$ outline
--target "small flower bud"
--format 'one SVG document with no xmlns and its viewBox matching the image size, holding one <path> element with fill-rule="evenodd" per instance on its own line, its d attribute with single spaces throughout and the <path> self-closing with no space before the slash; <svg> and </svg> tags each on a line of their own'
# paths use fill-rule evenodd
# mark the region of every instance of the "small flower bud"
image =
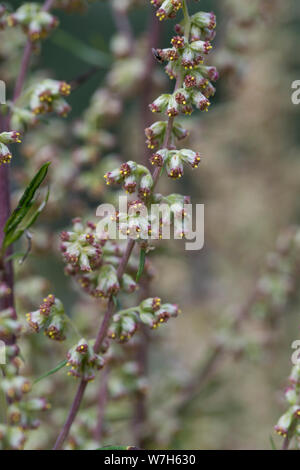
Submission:
<svg viewBox="0 0 300 470">
<path fill-rule="evenodd" d="M 103 265 L 100 269 L 98 277 L 98 281 L 96 289 L 96 295 L 103 297 L 108 297 L 115 294 L 119 291 L 120 287 L 117 275 L 116 269 L 111 265 Z"/>
<path fill-rule="evenodd" d="M 171 95 L 167 94 L 162 94 L 152 103 L 149 106 L 150 110 L 153 112 L 157 112 L 161 113 L 165 111 L 166 110 L 169 103 L 169 100 Z"/>
<path fill-rule="evenodd" d="M 112 324 L 108 332 L 108 336 L 113 339 L 116 339 L 117 341 L 122 343 L 128 341 L 133 335 L 137 329 L 137 317 L 135 312 L 128 313 L 127 314 L 125 310 L 124 313 L 120 312 L 114 315 Z"/>
<path fill-rule="evenodd" d="M 135 291 L 138 287 L 137 283 L 134 280 L 130 275 L 125 273 L 122 277 L 121 282 L 121 286 L 122 290 L 128 293 L 131 293 Z"/>
<path fill-rule="evenodd" d="M 286 437 L 290 429 L 294 422 L 295 418 L 295 412 L 298 407 L 291 406 L 286 413 L 281 416 L 276 426 L 275 427 L 275 431 L 280 435 L 284 437 Z"/>
<path fill-rule="evenodd" d="M 217 69 L 213 66 L 207 66 L 201 65 L 200 67 L 199 65 L 199 70 L 204 77 L 210 79 L 208 80 L 214 81 L 218 80 L 219 76 Z"/>
<path fill-rule="evenodd" d="M 201 160 L 200 154 L 189 149 L 181 149 L 180 152 L 183 161 L 189 163 L 192 167 L 193 168 L 197 168 Z"/>
<path fill-rule="evenodd" d="M 84 379 L 86 381 L 92 381 L 95 377 L 95 372 L 103 367 L 105 363 L 103 357 L 95 353 L 93 349 L 92 344 L 87 342 L 83 337 L 76 345 L 71 348 L 67 354 L 67 366 L 71 367 L 68 372 L 68 375 L 75 377 Z"/>
<path fill-rule="evenodd" d="M 300 385 L 300 365 L 298 364 L 297 364 L 293 366 L 289 380 L 292 384 L 296 385 Z"/>
<path fill-rule="evenodd" d="M 201 40 L 197 41 L 191 42 L 189 46 L 192 51 L 200 53 L 208 54 L 212 48 L 211 44 L 207 41 L 202 41 Z"/>
<path fill-rule="evenodd" d="M 15 143 L 21 143 L 20 134 L 19 132 L 15 131 L 10 131 L 8 132 L 4 132 L 0 133 L 0 142 L 4 144 Z"/>
<path fill-rule="evenodd" d="M 209 100 L 204 96 L 204 94 L 199 91 L 193 91 L 192 96 L 192 101 L 196 108 L 202 111 L 208 111 L 210 104 Z"/>
<path fill-rule="evenodd" d="M 213 12 L 207 13 L 209 12 L 198 12 L 192 16 L 191 19 L 192 24 L 194 24 L 200 28 L 204 28 L 213 29 L 216 27 L 216 17 L 214 13 Z"/>
<path fill-rule="evenodd" d="M 154 123 L 150 126 L 151 127 L 145 129 L 145 134 L 147 138 L 146 142 L 148 147 L 148 148 L 153 149 L 156 147 L 161 145 L 163 141 L 165 133 L 166 127 L 166 121 L 158 121 Z"/>
<path fill-rule="evenodd" d="M 132 194 L 130 193 L 134 193 L 137 186 L 137 181 L 135 175 L 131 174 L 124 179 L 123 187 L 126 192 Z"/>
<path fill-rule="evenodd" d="M 160 167 L 162 167 L 168 155 L 168 150 L 166 149 L 161 149 L 151 156 L 150 160 L 151 164 Z"/>
<path fill-rule="evenodd" d="M 166 161 L 166 169 L 168 176 L 174 179 L 181 178 L 183 174 L 183 166 L 182 161 L 180 155 L 180 153 L 176 151 L 170 151 L 168 155 L 168 157 Z"/>
<path fill-rule="evenodd" d="M 145 175 L 143 175 L 140 181 L 139 190 L 139 195 L 142 197 L 147 197 L 151 194 L 151 190 L 153 185 L 153 179 L 150 173 L 147 172 Z"/>
</svg>

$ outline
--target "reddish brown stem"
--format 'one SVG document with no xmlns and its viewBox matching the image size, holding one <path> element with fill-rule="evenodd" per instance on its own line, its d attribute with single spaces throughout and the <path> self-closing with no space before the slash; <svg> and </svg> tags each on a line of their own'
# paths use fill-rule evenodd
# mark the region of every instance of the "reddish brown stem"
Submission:
<svg viewBox="0 0 300 470">
<path fill-rule="evenodd" d="M 0 168 L 0 247 L 4 237 L 4 226 L 10 214 L 11 205 L 10 204 L 10 168 L 6 165 L 2 165 Z M 7 307 L 14 307 L 14 291 L 13 293 L 14 281 L 13 268 L 12 261 L 5 263 L 5 256 L 12 253 L 12 248 L 6 253 L 4 254 L 3 259 L 0 259 L 0 273 L 1 277 L 8 285 L 11 290 L 11 294 L 4 299 L 0 299 L 0 310 Z M 32 43 L 28 40 L 25 46 L 22 59 L 19 73 L 16 82 L 13 94 L 13 103 L 17 100 L 21 93 L 23 88 L 33 48 Z M 4 117 L 0 118 L 0 132 L 10 130 L 10 115 L 6 118 Z M 44 11 L 48 11 L 52 6 L 55 0 L 46 0 L 42 8 Z"/>
<path fill-rule="evenodd" d="M 88 382 L 81 380 L 80 384 L 78 388 L 73 402 L 68 415 L 66 422 L 61 431 L 54 446 L 53 450 L 59 450 L 69 433 L 69 431 L 74 420 L 80 407 L 81 402 Z"/>
<path fill-rule="evenodd" d="M 109 369 L 107 366 L 103 371 L 101 375 L 101 380 L 99 389 L 98 400 L 98 415 L 97 424 L 95 428 L 94 434 L 94 438 L 95 438 L 97 442 L 100 442 L 102 438 L 104 429 L 104 422 L 105 410 L 108 399 L 108 387 Z"/>
</svg>

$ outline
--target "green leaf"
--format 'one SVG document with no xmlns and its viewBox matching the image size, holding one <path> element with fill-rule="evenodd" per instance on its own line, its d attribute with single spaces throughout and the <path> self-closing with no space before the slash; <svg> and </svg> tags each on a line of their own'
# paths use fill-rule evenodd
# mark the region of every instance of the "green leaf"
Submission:
<svg viewBox="0 0 300 470">
<path fill-rule="evenodd" d="M 114 304 L 117 309 L 119 308 L 119 302 L 118 298 L 114 295 L 112 295 L 112 299 Z"/>
<path fill-rule="evenodd" d="M 95 449 L 96 450 L 140 450 L 136 447 L 132 446 L 108 446 L 110 445 Z"/>
<path fill-rule="evenodd" d="M 108 68 L 111 63 L 111 59 L 110 55 L 104 52 L 94 48 L 88 45 L 84 42 L 75 37 L 68 32 L 60 29 L 56 31 L 55 35 L 52 36 L 51 40 L 57 45 L 72 53 L 75 56 L 79 58 L 83 61 L 93 65 L 94 66 L 99 66 L 103 68 Z"/>
<path fill-rule="evenodd" d="M 136 277 L 136 281 L 137 283 L 140 279 L 144 270 L 146 255 L 146 251 L 143 249 L 140 250 L 140 255 L 139 266 L 138 271 Z"/>
<path fill-rule="evenodd" d="M 55 373 L 65 366 L 67 364 L 67 360 L 65 360 L 61 362 L 54 368 L 42 375 L 33 382 L 34 385 L 43 379 Z"/>
<path fill-rule="evenodd" d="M 7 221 L 4 230 L 5 235 L 2 246 L 2 251 L 5 251 L 6 248 L 22 236 L 22 235 L 35 221 L 46 205 L 49 195 L 49 189 L 43 202 L 36 209 L 34 206 L 34 197 L 37 190 L 44 180 L 47 174 L 48 168 L 51 162 L 46 162 L 40 169 L 26 188 L 19 202 L 17 207 L 13 212 Z"/>
</svg>

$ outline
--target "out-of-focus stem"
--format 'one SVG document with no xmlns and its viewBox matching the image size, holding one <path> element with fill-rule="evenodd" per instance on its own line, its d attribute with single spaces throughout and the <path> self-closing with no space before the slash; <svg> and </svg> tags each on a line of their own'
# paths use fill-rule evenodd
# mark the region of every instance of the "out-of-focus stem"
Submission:
<svg viewBox="0 0 300 470">
<path fill-rule="evenodd" d="M 8 165 L 2 165 L 0 168 L 0 247 L 4 237 L 4 227 L 9 216 L 11 208 L 10 201 L 10 169 Z M 3 259 L 0 259 L 0 276 L 8 285 L 11 291 L 10 295 L 3 299 L 0 299 L 0 309 L 10 307 L 14 307 L 14 291 L 13 293 L 14 283 L 13 266 L 12 261 L 5 263 L 5 256 L 12 253 L 12 248 L 10 248 L 7 253 L 4 254 Z M 16 82 L 13 94 L 13 103 L 17 100 L 22 91 L 28 69 L 33 48 L 31 41 L 27 40 L 24 50 L 19 73 Z M 6 117 L 2 116 L 0 119 L 0 132 L 9 130 L 10 126 L 10 116 Z M 46 0 L 42 8 L 44 11 L 48 11 L 52 6 L 55 0 Z"/>
<path fill-rule="evenodd" d="M 108 387 L 109 371 L 109 367 L 106 367 L 103 371 L 100 377 L 100 385 L 98 395 L 98 411 L 97 424 L 95 428 L 94 435 L 95 440 L 99 442 L 101 441 L 103 435 L 105 410 L 108 399 Z"/>
<path fill-rule="evenodd" d="M 69 433 L 69 431 L 78 411 L 88 382 L 81 380 L 80 384 L 78 388 L 73 402 L 71 407 L 66 421 L 60 433 L 54 446 L 53 450 L 59 450 Z"/>
</svg>

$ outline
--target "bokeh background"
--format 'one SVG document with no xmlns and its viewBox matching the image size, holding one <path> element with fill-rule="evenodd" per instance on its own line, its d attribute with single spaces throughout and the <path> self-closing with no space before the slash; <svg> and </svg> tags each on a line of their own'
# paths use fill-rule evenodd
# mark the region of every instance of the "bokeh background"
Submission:
<svg viewBox="0 0 300 470">
<path fill-rule="evenodd" d="M 204 156 L 198 171 L 186 171 L 183 182 L 163 180 L 159 188 L 161 192 L 179 192 L 192 195 L 192 202 L 205 204 L 205 247 L 199 252 L 186 252 L 182 241 L 163 243 L 151 255 L 155 275 L 150 288 L 150 293 L 180 304 L 183 314 L 150 337 L 147 353 L 149 390 L 146 400 L 148 416 L 142 431 L 149 448 L 196 449 L 268 449 L 281 444 L 273 429 L 285 406 L 283 392 L 291 367 L 292 341 L 300 338 L 298 276 L 287 276 L 292 288 L 285 291 L 281 284 L 272 286 L 276 309 L 269 301 L 254 304 L 236 330 L 230 326 L 262 280 L 269 280 L 270 253 L 274 252 L 279 235 L 300 223 L 299 186 L 300 169 L 299 150 L 299 107 L 291 103 L 291 83 L 300 78 L 298 46 L 300 39 L 300 6 L 298 1 L 255 0 L 202 0 L 199 4 L 190 0 L 191 12 L 199 9 L 216 11 L 218 19 L 217 35 L 210 61 L 218 66 L 221 74 L 209 113 L 196 113 L 182 121 L 191 132 L 186 146 L 199 150 Z M 56 175 L 61 174 L 62 182 L 67 181 L 68 159 L 74 146 L 71 129 L 77 119 L 81 119 L 97 88 L 107 85 L 111 54 L 110 43 L 116 29 L 109 2 L 94 1 L 84 13 L 55 11 L 60 20 L 60 28 L 46 41 L 34 62 L 33 77 L 49 75 L 69 82 L 96 67 L 91 76 L 69 96 L 72 111 L 65 124 L 55 120 L 44 124 L 40 133 L 41 148 L 53 140 L 58 151 L 55 155 Z M 71 189 L 51 195 L 48 208 L 33 231 L 33 251 L 24 265 L 18 267 L 19 311 L 23 314 L 27 305 L 38 306 L 40 292 L 49 289 L 63 301 L 67 310 L 80 327 L 91 333 L 99 320 L 99 307 L 81 294 L 64 274 L 62 261 L 57 250 L 59 231 L 69 226 L 73 216 L 93 214 L 104 197 L 103 172 L 97 162 L 87 170 L 79 193 Z M 144 143 L 143 126 L 154 118 L 145 109 L 145 100 L 154 98 L 161 91 L 172 87 L 159 64 L 154 64 L 155 84 L 145 97 L 142 87 L 125 94 L 122 114 L 112 127 L 115 140 L 113 151 L 124 160 L 135 159 L 143 162 L 147 153 Z M 41 392 L 49 395 L 54 402 L 51 416 L 45 418 L 38 434 L 32 433 L 27 448 L 48 447 L 55 437 L 74 394 L 74 383 L 61 371 L 38 385 Z M 132 398 L 129 393 L 122 399 L 109 401 L 102 443 L 135 444 L 136 432 L 132 423 Z M 49 340 L 29 334 L 23 341 L 23 356 L 31 358 L 24 364 L 27 373 L 37 376 L 58 363 L 65 353 L 65 346 L 49 344 Z M 145 0 L 130 13 L 129 18 L 140 48 L 144 51 L 153 11 Z M 35 156 L 39 131 L 35 131 L 25 139 L 25 150 L 16 158 L 14 186 L 16 197 L 24 177 L 23 162 L 40 162 Z M 78 419 L 74 434 L 82 435 L 82 445 L 86 445 L 85 434 L 96 414 L 93 402 L 100 380 L 88 392 L 84 411 Z M 202 383 L 203 364 L 220 343 L 225 350 Z M 168 46 L 174 22 L 160 24 L 159 46 Z M 17 56 L 10 64 L 11 76 L 18 65 Z M 93 192 L 86 189 L 92 180 Z M 22 2 L 10 2 L 16 7 Z"/>
</svg>

